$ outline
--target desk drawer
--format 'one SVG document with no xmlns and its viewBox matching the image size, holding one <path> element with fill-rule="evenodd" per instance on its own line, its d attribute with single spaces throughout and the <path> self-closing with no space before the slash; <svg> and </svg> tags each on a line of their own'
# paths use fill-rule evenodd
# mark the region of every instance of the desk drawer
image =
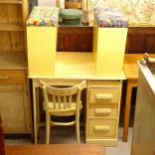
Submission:
<svg viewBox="0 0 155 155">
<path fill-rule="evenodd" d="M 116 135 L 117 121 L 115 120 L 101 119 L 103 120 L 97 119 L 89 119 L 88 122 L 88 136 L 95 138 L 114 138 Z"/>
<path fill-rule="evenodd" d="M 112 106 L 90 106 L 89 111 L 88 109 L 89 112 L 88 113 L 89 117 L 93 117 L 96 118 L 94 117 L 98 118 L 96 117 L 111 118 L 117 118 L 118 114 L 118 107 L 114 105 L 110 105 Z"/>
<path fill-rule="evenodd" d="M 2 85 L 7 84 L 26 84 L 26 76 L 24 71 L 0 71 L 0 84 L 4 84 Z"/>
<path fill-rule="evenodd" d="M 90 88 L 89 91 L 89 102 L 92 103 L 98 103 L 102 104 L 111 103 L 118 104 L 118 103 L 120 99 L 120 90 L 116 88 Z"/>
</svg>

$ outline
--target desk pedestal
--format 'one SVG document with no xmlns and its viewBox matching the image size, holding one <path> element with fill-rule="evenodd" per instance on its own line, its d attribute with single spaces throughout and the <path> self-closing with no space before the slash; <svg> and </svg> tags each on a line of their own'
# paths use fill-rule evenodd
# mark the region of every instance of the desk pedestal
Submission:
<svg viewBox="0 0 155 155">
<path fill-rule="evenodd" d="M 122 82 L 120 81 L 112 81 L 108 80 L 110 81 L 88 81 L 87 108 L 87 114 L 86 135 L 86 142 L 89 143 L 101 143 L 105 145 L 103 146 L 114 146 L 117 144 L 118 134 L 118 126 L 119 118 L 120 106 L 120 102 L 122 86 Z"/>
</svg>

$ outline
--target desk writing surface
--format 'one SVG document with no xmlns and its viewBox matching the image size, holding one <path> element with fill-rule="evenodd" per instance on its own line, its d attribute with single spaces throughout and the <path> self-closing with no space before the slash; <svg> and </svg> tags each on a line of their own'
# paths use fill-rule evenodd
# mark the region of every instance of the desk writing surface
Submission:
<svg viewBox="0 0 155 155">
<path fill-rule="evenodd" d="M 85 53 L 67 52 L 57 52 L 56 57 L 56 69 L 55 74 L 58 75 L 60 74 L 63 75 L 69 74 L 79 76 L 77 77 L 84 76 L 90 76 L 95 74 L 95 62 L 92 53 Z"/>
<path fill-rule="evenodd" d="M 35 79 L 39 78 L 46 79 L 50 79 L 54 78 L 59 79 L 88 79 L 107 80 L 120 80 L 125 79 L 125 77 L 123 72 L 122 70 L 122 74 L 118 76 L 114 76 L 110 75 L 111 76 L 106 76 L 96 75 L 96 67 L 93 53 L 81 52 L 57 52 L 56 55 L 55 72 L 53 76 L 49 77 L 29 77 Z"/>
</svg>

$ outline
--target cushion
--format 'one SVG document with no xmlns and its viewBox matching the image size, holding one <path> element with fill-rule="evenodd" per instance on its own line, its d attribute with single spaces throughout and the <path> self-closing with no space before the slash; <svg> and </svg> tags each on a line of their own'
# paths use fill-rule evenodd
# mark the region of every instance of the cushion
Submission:
<svg viewBox="0 0 155 155">
<path fill-rule="evenodd" d="M 27 26 L 56 26 L 58 25 L 59 9 L 56 7 L 41 6 L 37 6 L 35 7 L 34 7 L 26 23 Z"/>
</svg>

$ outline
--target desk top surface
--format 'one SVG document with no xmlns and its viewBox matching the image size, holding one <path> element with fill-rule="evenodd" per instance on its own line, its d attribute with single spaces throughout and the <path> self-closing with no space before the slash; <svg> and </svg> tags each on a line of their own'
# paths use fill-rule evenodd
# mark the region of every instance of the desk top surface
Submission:
<svg viewBox="0 0 155 155">
<path fill-rule="evenodd" d="M 56 55 L 55 71 L 54 75 L 48 76 L 42 76 L 44 77 L 38 76 L 31 76 L 28 78 L 38 79 L 36 78 L 49 79 L 80 79 L 99 80 L 121 80 L 125 79 L 124 73 L 122 69 L 122 71 L 121 74 L 115 75 L 97 75 L 96 72 L 96 68 L 95 61 L 93 53 L 81 52 L 82 53 L 76 52 L 57 52 Z"/>
<path fill-rule="evenodd" d="M 139 71 L 137 61 L 142 59 L 144 54 L 126 54 L 124 60 L 123 70 L 127 79 L 133 80 L 137 80 L 138 79 L 138 75 Z M 151 57 L 155 57 L 155 54 L 150 54 Z"/>
<path fill-rule="evenodd" d="M 11 146 L 6 146 L 6 155 L 104 155 L 104 149 L 103 145 L 99 144 L 53 144 L 51 145 L 29 145 Z"/>
</svg>

